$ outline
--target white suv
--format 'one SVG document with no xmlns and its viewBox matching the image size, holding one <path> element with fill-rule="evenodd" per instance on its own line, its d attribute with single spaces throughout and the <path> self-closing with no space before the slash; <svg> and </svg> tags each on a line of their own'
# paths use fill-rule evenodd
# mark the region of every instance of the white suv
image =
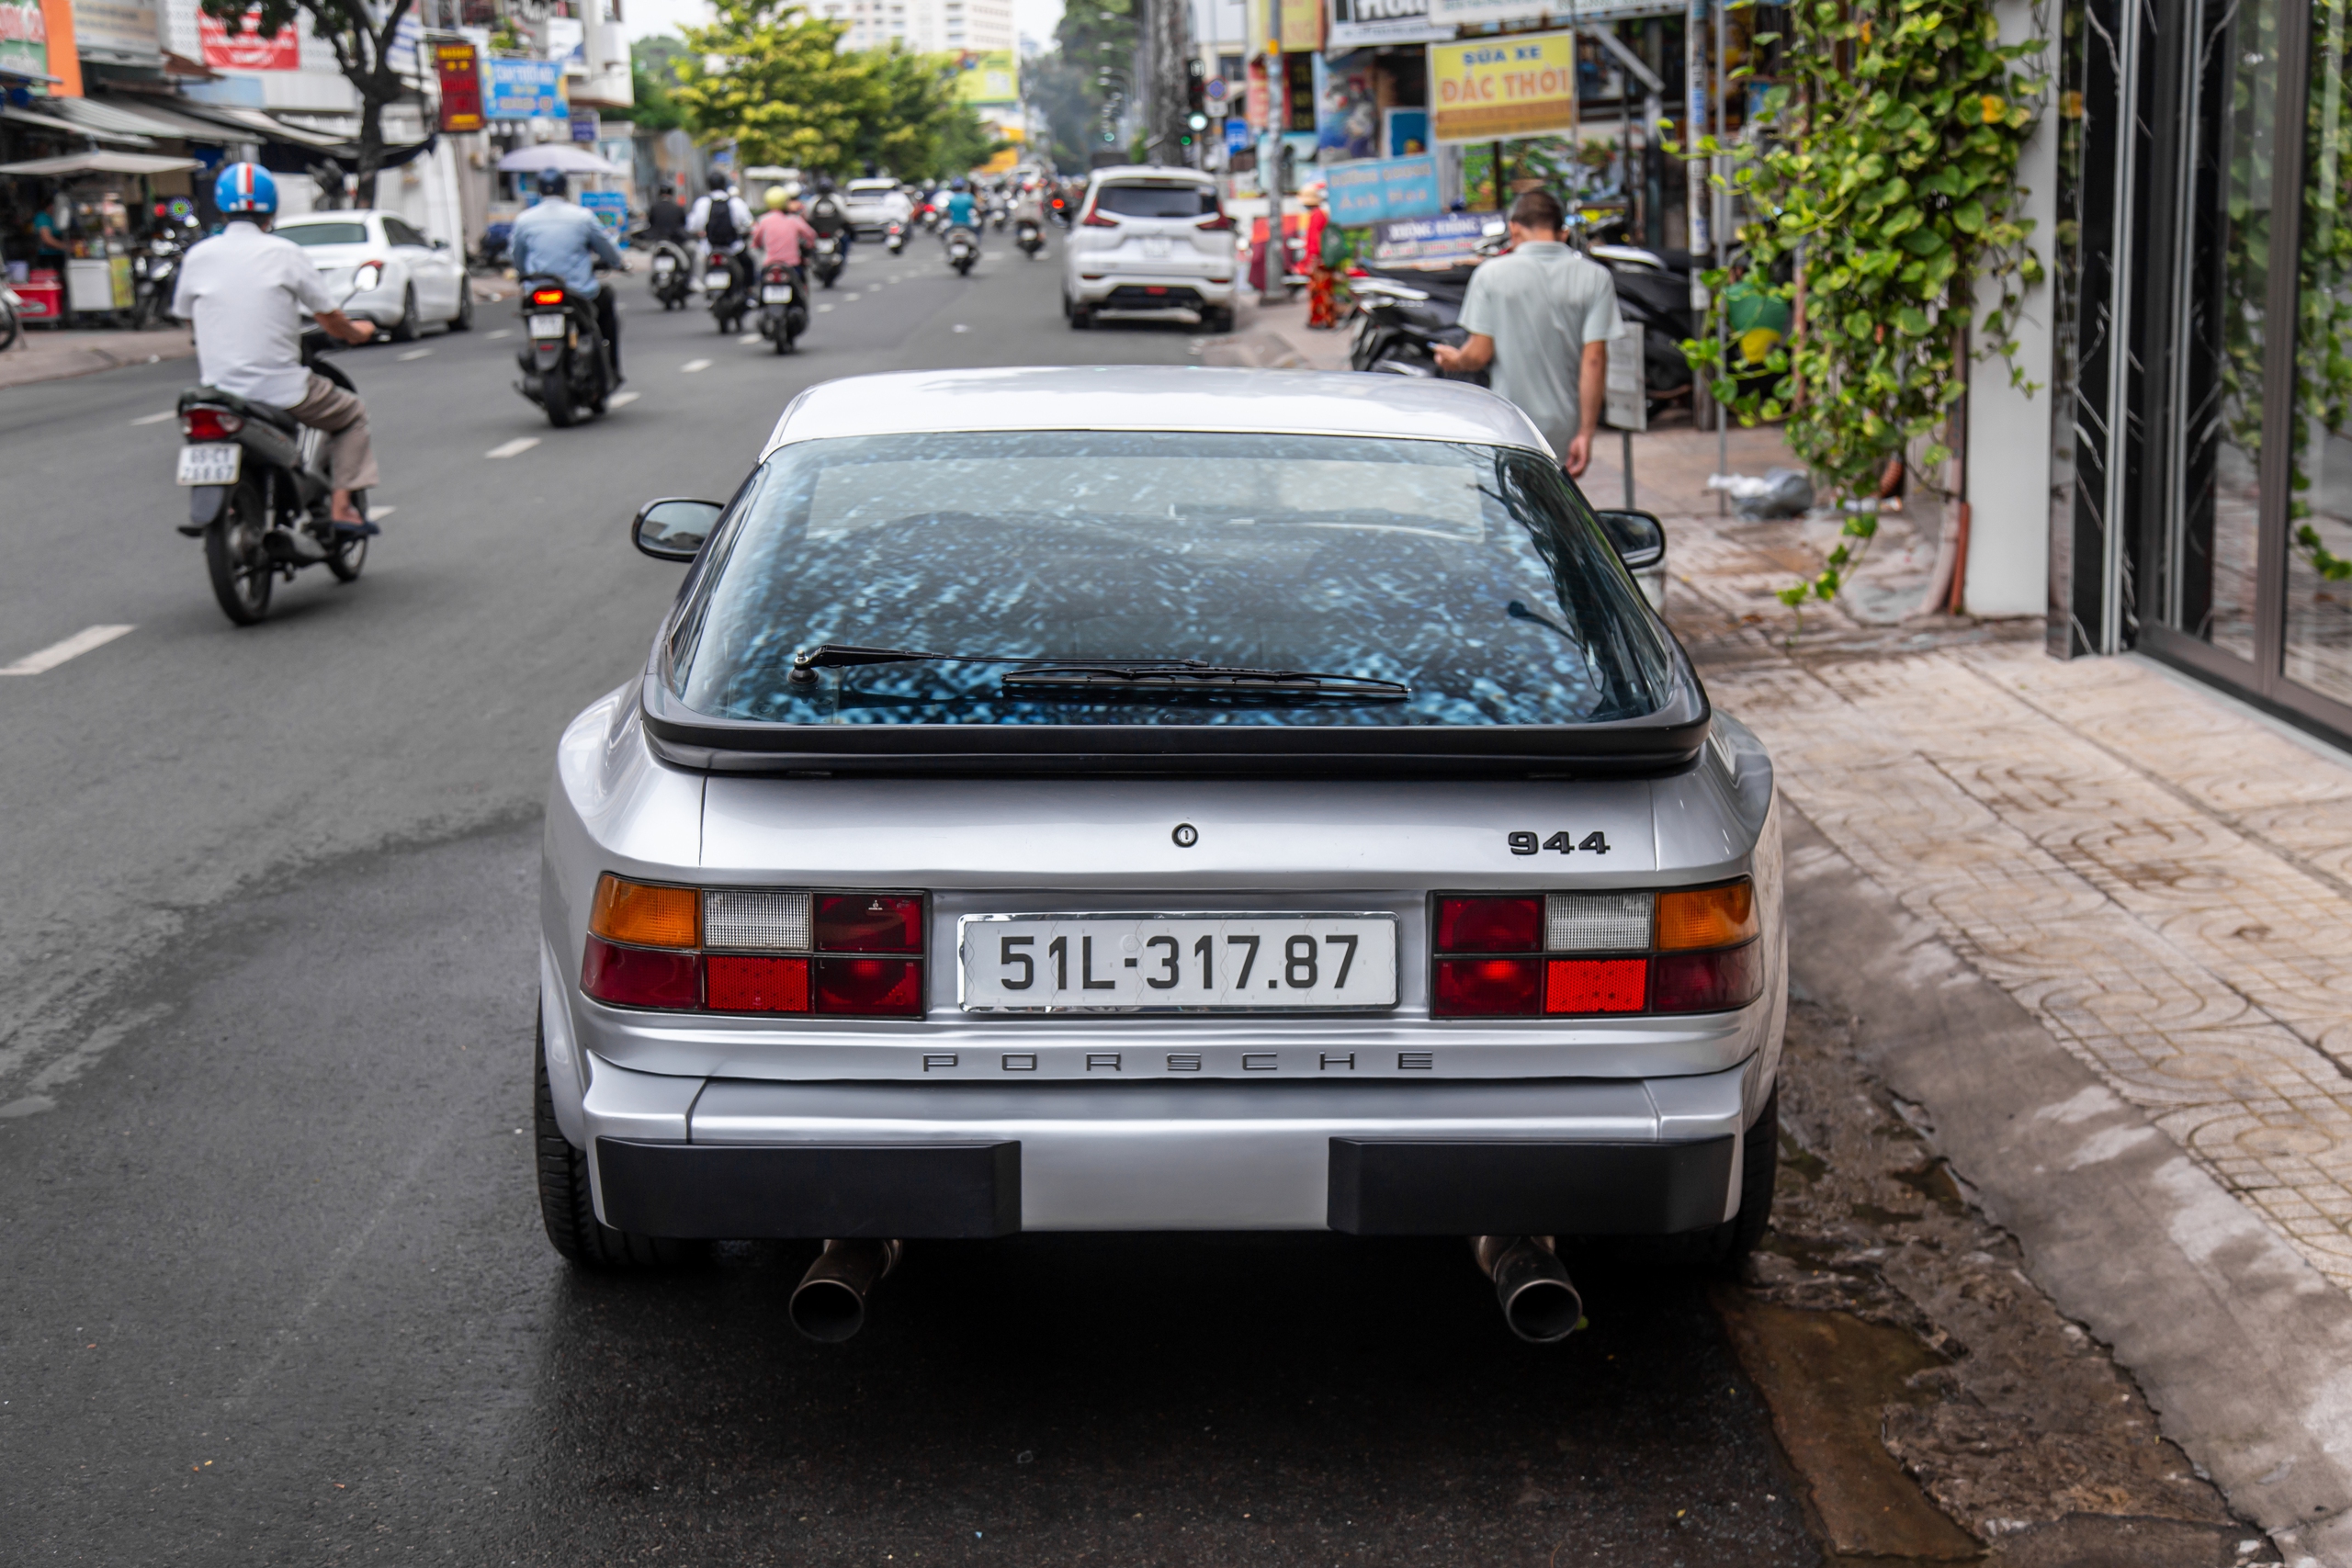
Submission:
<svg viewBox="0 0 2352 1568">
<path fill-rule="evenodd" d="M 1234 221 L 1223 211 L 1213 177 L 1191 169 L 1153 166 L 1121 166 L 1097 170 L 1091 176 L 1064 253 L 1064 304 L 1073 328 L 1089 328 L 1097 310 L 1189 310 L 1197 312 L 1208 332 L 1231 331 L 1237 268 Z"/>
</svg>

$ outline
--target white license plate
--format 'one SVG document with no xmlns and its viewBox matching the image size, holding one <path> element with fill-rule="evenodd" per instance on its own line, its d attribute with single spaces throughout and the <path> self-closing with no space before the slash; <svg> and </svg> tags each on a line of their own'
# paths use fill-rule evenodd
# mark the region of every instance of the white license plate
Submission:
<svg viewBox="0 0 2352 1568">
<path fill-rule="evenodd" d="M 1142 242 L 1143 254 L 1149 258 L 1165 258 L 1170 254 L 1171 244 L 1167 237 L 1146 237 Z"/>
<path fill-rule="evenodd" d="M 787 287 L 778 286 L 763 288 L 763 303 L 773 304 L 781 304 L 789 303 L 795 296 L 793 290 Z"/>
<path fill-rule="evenodd" d="M 184 445 L 179 451 L 176 481 L 180 486 L 204 486 L 227 485 L 236 483 L 241 474 L 242 446 L 234 443 Z"/>
<path fill-rule="evenodd" d="M 723 292 L 729 288 L 731 282 L 730 275 L 722 271 L 715 271 L 706 275 L 705 287 L 707 291 Z"/>
<path fill-rule="evenodd" d="M 1393 1008 L 1397 997 L 1397 923 L 1395 915 L 1376 913 L 1149 915 L 1053 914 L 963 917 L 958 921 L 962 1008 L 967 1011 L 1116 1010 L 1252 1011 L 1328 1011 Z"/>
<path fill-rule="evenodd" d="M 657 273 L 667 273 L 675 270 L 675 259 L 667 255 L 656 255 L 652 261 L 652 270 Z"/>
<path fill-rule="evenodd" d="M 567 318 L 560 314 L 532 315 L 528 320 L 528 333 L 534 339 L 562 338 L 567 334 Z"/>
</svg>

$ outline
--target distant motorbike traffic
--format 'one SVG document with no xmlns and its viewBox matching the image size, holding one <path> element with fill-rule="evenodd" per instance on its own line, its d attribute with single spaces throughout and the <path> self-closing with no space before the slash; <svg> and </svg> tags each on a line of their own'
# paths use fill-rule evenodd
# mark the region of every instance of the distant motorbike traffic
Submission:
<svg viewBox="0 0 2352 1568">
<path fill-rule="evenodd" d="M 795 352 L 797 337 L 806 331 L 808 320 L 808 304 L 796 269 L 779 263 L 767 265 L 761 274 L 759 334 L 770 341 L 778 355 Z"/>
<path fill-rule="evenodd" d="M 597 322 L 594 300 L 576 294 L 559 277 L 543 274 L 524 280 L 522 292 L 527 337 L 517 356 L 523 375 L 515 389 L 543 408 L 552 426 L 567 429 L 582 418 L 603 415 L 618 379 Z"/>
</svg>

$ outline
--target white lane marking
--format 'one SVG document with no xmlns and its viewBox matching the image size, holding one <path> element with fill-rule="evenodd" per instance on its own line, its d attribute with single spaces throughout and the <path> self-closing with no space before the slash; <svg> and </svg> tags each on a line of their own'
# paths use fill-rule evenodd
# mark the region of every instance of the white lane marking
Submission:
<svg viewBox="0 0 2352 1568">
<path fill-rule="evenodd" d="M 607 402 L 607 408 L 617 408 L 626 406 L 639 400 L 640 393 L 636 391 L 621 391 L 611 396 Z"/>
<path fill-rule="evenodd" d="M 379 505 L 371 505 L 367 509 L 367 515 L 369 521 L 379 521 L 391 514 L 399 509 L 396 504 Z"/>
<path fill-rule="evenodd" d="M 132 625 L 94 625 L 46 648 L 7 665 L 0 666 L 0 677 L 39 675 L 135 630 Z"/>
<path fill-rule="evenodd" d="M 681 367 L 681 373 L 697 373 L 709 367 L 713 361 L 707 359 L 695 359 L 688 362 Z"/>
<path fill-rule="evenodd" d="M 853 291 L 845 293 L 841 297 L 842 302 L 845 303 L 857 301 L 862 296 L 857 292 Z"/>
<path fill-rule="evenodd" d="M 516 456 L 530 449 L 539 444 L 540 437 L 531 436 L 516 438 L 487 451 L 484 455 L 487 459 L 503 459 Z"/>
<path fill-rule="evenodd" d="M 958 333 L 967 333 L 971 330 L 967 324 L 956 323 L 952 326 L 952 332 Z"/>
<path fill-rule="evenodd" d="M 736 341 L 742 345 L 749 345 L 758 344 L 764 341 L 763 335 L 757 333 L 740 334 Z"/>
<path fill-rule="evenodd" d="M 175 418 L 175 411 L 167 411 L 141 417 L 129 422 L 132 426 L 142 426 L 159 423 Z"/>
<path fill-rule="evenodd" d="M 401 353 L 395 357 L 401 361 L 412 361 L 429 356 L 434 352 L 429 348 L 419 348 Z"/>
<path fill-rule="evenodd" d="M 488 339 L 492 340 L 503 339 L 513 335 L 513 329 L 496 329 L 485 334 Z"/>
<path fill-rule="evenodd" d="M 816 308 L 819 313 L 824 313 L 831 311 L 834 308 L 832 304 L 827 303 L 820 303 Z"/>
</svg>

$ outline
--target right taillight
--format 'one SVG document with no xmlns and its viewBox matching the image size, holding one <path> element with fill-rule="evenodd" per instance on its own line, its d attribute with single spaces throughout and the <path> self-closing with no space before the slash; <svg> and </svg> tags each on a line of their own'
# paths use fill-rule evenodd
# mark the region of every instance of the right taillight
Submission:
<svg viewBox="0 0 2352 1568">
<path fill-rule="evenodd" d="M 1437 897 L 1432 914 L 1431 1013 L 1437 1017 L 1488 1018 L 1716 1011 L 1745 1007 L 1760 996 L 1765 976 L 1752 883 L 1743 878 L 1710 887 L 1660 891 L 1605 891 L 1510 896 L 1447 895 Z"/>
<path fill-rule="evenodd" d="M 231 439 L 243 430 L 245 422 L 242 416 L 231 411 L 207 406 L 198 406 L 184 412 L 179 418 L 185 438 L 189 440 L 209 442 Z"/>
<path fill-rule="evenodd" d="M 1099 209 L 1092 209 L 1088 211 L 1081 222 L 1081 226 L 1090 227 L 1115 228 L 1119 227 L 1118 220 L 1105 214 Z"/>
<path fill-rule="evenodd" d="M 926 901 L 922 893 L 794 890 L 701 889 L 636 882 L 605 873 L 596 886 L 582 973 L 582 991 L 602 1002 L 666 1010 L 916 1018 L 922 1014 Z"/>
<path fill-rule="evenodd" d="M 1202 230 L 1215 231 L 1231 231 L 1235 227 L 1232 218 L 1221 210 L 1208 215 L 1197 220 L 1194 226 Z"/>
</svg>

